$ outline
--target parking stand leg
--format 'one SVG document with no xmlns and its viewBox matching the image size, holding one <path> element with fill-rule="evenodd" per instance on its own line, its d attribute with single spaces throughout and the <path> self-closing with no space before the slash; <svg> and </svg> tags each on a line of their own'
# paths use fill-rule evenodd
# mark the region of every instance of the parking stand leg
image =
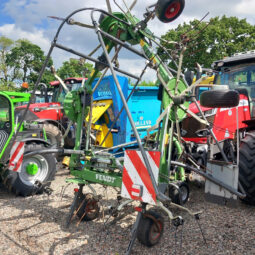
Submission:
<svg viewBox="0 0 255 255">
<path fill-rule="evenodd" d="M 138 212 L 138 214 L 136 220 L 136 221 L 133 226 L 131 234 L 131 239 L 129 243 L 128 248 L 126 252 L 126 255 L 129 255 L 130 254 L 135 241 L 136 240 L 138 227 L 139 226 L 142 215 L 142 212 Z"/>
</svg>

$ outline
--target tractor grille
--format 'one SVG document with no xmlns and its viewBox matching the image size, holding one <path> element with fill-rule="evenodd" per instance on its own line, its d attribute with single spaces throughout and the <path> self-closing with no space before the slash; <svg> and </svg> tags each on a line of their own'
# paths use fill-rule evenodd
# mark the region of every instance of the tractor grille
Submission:
<svg viewBox="0 0 255 255">
<path fill-rule="evenodd" d="M 206 129 L 206 125 L 203 124 L 198 121 L 192 117 L 186 117 L 182 122 L 182 129 L 186 131 L 187 133 L 182 137 L 191 138 L 196 138 L 198 137 L 195 132 L 202 129 Z M 215 115 L 210 115 L 212 116 L 207 117 L 207 119 L 209 123 L 213 123 L 214 121 Z"/>
<path fill-rule="evenodd" d="M 2 151 L 7 141 L 9 136 L 8 133 L 2 130 L 0 130 L 0 153 Z"/>
</svg>

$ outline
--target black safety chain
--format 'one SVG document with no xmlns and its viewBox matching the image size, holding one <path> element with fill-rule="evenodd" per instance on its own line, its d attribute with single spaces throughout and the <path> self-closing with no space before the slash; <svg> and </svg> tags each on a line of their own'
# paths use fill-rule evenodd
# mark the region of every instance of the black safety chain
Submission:
<svg viewBox="0 0 255 255">
<path fill-rule="evenodd" d="M 174 253 L 175 255 L 177 252 L 177 248 L 176 250 L 177 244 L 177 231 L 179 226 L 181 226 L 181 230 L 180 243 L 180 248 L 179 246 L 180 253 L 181 255 L 182 249 L 182 244 L 183 236 L 183 232 L 184 220 L 181 218 L 176 218 L 173 222 L 173 223 L 175 227 L 175 236 L 174 234 L 175 238 Z"/>
<path fill-rule="evenodd" d="M 196 214 L 195 217 L 195 219 L 198 225 L 200 230 L 205 244 L 207 244 L 206 239 L 204 234 L 199 220 L 200 220 L 199 214 Z"/>
</svg>

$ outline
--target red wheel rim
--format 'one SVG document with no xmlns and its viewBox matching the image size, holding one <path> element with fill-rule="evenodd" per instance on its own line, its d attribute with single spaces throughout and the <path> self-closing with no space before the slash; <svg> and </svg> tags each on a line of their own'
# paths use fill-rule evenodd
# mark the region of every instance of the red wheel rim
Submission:
<svg viewBox="0 0 255 255">
<path fill-rule="evenodd" d="M 155 241 L 160 237 L 162 230 L 163 226 L 161 221 L 159 219 L 157 222 L 158 226 L 156 226 L 155 222 L 152 227 L 150 232 L 150 236 L 151 240 Z M 158 228 L 159 226 L 159 230 Z"/>
<path fill-rule="evenodd" d="M 98 202 L 93 199 L 89 199 L 86 205 L 85 210 L 85 215 L 90 215 L 90 216 L 97 213 L 98 208 L 97 203 Z"/>
<path fill-rule="evenodd" d="M 180 2 L 176 1 L 176 2 L 171 3 L 168 7 L 165 12 L 165 16 L 167 19 L 171 19 L 175 17 L 177 15 L 178 15 L 179 12 L 181 8 L 181 6 Z"/>
</svg>

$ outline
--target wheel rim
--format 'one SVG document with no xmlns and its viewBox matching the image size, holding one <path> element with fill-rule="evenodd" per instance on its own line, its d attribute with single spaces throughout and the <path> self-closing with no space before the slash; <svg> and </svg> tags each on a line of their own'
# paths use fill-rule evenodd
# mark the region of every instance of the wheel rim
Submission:
<svg viewBox="0 0 255 255">
<path fill-rule="evenodd" d="M 47 160 L 41 155 L 35 155 L 33 156 L 28 158 L 24 158 L 22 164 L 21 171 L 19 174 L 20 180 L 24 183 L 29 186 L 33 186 L 36 180 L 37 181 L 44 182 L 48 174 L 49 168 L 49 166 Z"/>
<path fill-rule="evenodd" d="M 186 187 L 185 186 L 181 186 L 180 188 L 181 196 L 182 201 L 186 201 L 186 200 L 188 196 L 188 191 Z"/>
<path fill-rule="evenodd" d="M 37 164 L 33 163 L 29 163 L 26 168 L 26 170 L 27 174 L 32 175 L 36 175 L 36 172 L 37 174 L 39 169 Z"/>
<path fill-rule="evenodd" d="M 177 14 L 178 16 L 179 10 L 180 12 L 181 7 L 180 3 L 178 1 L 174 1 L 176 2 L 171 3 L 168 7 L 165 12 L 165 16 L 167 19 L 171 19 L 175 17 Z"/>
<path fill-rule="evenodd" d="M 92 198 L 93 199 L 88 199 L 88 201 L 86 203 L 85 211 L 85 215 L 87 215 L 87 217 L 95 217 L 98 211 L 98 205 L 96 200 Z"/>
<path fill-rule="evenodd" d="M 157 226 L 156 224 L 153 220 L 154 223 L 151 228 L 150 234 L 150 238 L 153 242 L 157 241 L 157 240 L 161 235 L 163 225 L 161 221 L 159 220 L 157 220 Z"/>
</svg>

